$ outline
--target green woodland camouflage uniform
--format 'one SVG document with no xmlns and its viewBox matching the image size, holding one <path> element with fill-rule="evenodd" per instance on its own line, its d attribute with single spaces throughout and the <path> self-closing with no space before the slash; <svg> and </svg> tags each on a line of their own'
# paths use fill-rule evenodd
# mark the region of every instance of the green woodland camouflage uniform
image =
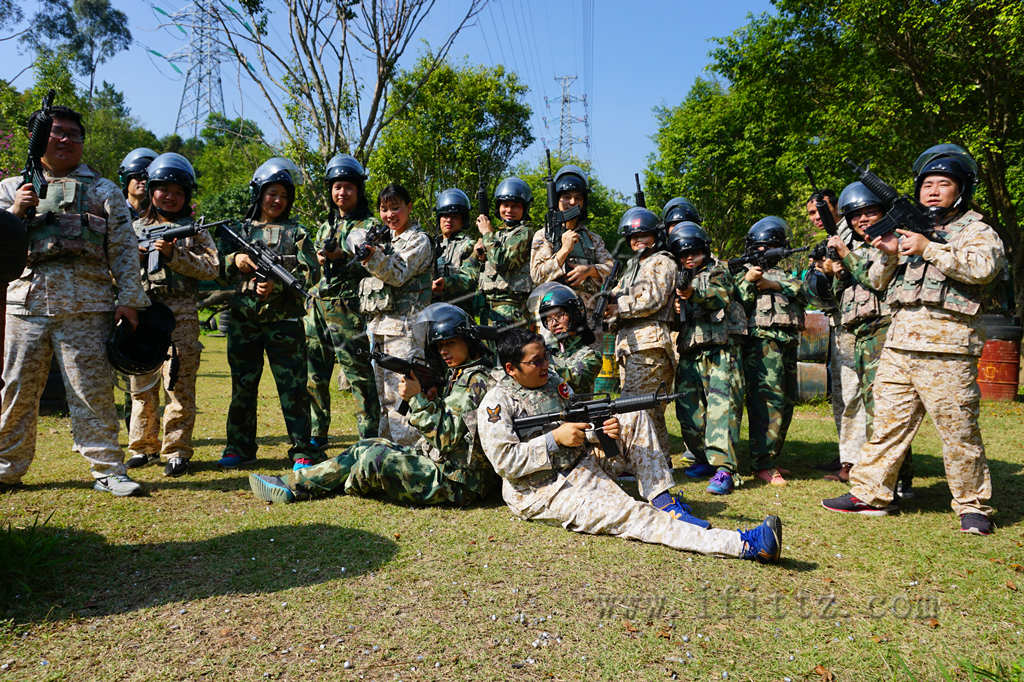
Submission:
<svg viewBox="0 0 1024 682">
<path fill-rule="evenodd" d="M 224 255 L 225 277 L 239 286 L 230 301 L 230 314 L 227 338 L 227 354 L 232 376 L 232 392 L 227 418 L 227 441 L 223 454 L 233 453 L 245 460 L 256 458 L 256 440 L 258 389 L 264 365 L 263 356 L 265 352 L 274 377 L 290 443 L 288 454 L 293 459 L 319 456 L 310 447 L 311 426 L 307 382 L 306 339 L 302 321 L 304 313 L 302 295 L 274 280 L 273 290 L 264 301 L 255 296 L 255 279 L 238 271 L 236 265 L 237 251 Z M 320 276 L 312 244 L 305 229 L 295 221 L 289 220 L 282 223 L 245 222 L 239 229 L 241 237 L 250 241 L 261 240 L 282 257 L 284 267 L 294 274 L 308 287 Z"/>
<path fill-rule="evenodd" d="M 479 288 L 486 298 L 491 325 L 496 327 L 527 326 L 526 300 L 533 287 L 530 275 L 530 252 L 532 227 L 526 221 L 513 226 L 507 226 L 499 220 L 491 232 L 482 236 L 486 259 L 479 280 Z"/>
<path fill-rule="evenodd" d="M 746 317 L 726 264 L 711 264 L 697 273 L 692 281 L 693 293 L 686 303 L 686 321 L 677 338 L 679 353 L 675 391 L 687 395 L 675 401 L 676 413 L 685 445 L 697 461 L 707 461 L 711 466 L 737 473 L 736 449 L 743 406 L 743 377 L 739 362 L 739 350 L 736 334 L 746 334 Z"/>
<path fill-rule="evenodd" d="M 595 381 L 602 367 L 602 356 L 591 346 L 586 345 L 578 335 L 572 334 L 562 342 L 555 341 L 556 346 L 549 346 L 548 350 L 552 370 L 566 381 L 572 389 L 574 393 L 585 394 L 593 393 Z"/>
<path fill-rule="evenodd" d="M 16 484 L 26 472 L 35 454 L 39 400 L 54 354 L 61 368 L 68 400 L 75 450 L 89 461 L 95 479 L 124 473 L 123 454 L 118 443 L 118 420 L 113 397 L 113 372 L 105 352 L 105 341 L 110 335 L 114 309 L 117 305 L 140 309 L 150 304 L 139 280 L 139 251 L 123 196 L 116 184 L 102 178 L 85 163 L 59 178 L 45 172 L 50 192 L 36 208 L 36 219 L 28 223 L 30 250 L 27 266 L 19 278 L 8 284 L 0 440 L 0 483 Z M 20 175 L 0 182 L 0 209 L 9 209 L 23 180 Z"/>
<path fill-rule="evenodd" d="M 472 311 L 472 300 L 476 293 L 480 272 L 480 263 L 473 254 L 475 240 L 460 232 L 449 238 L 437 237 L 434 246 L 434 278 L 443 278 L 444 285 L 443 292 L 432 296 L 433 302 L 443 301 L 455 304 L 468 313 Z"/>
<path fill-rule="evenodd" d="M 755 471 L 769 469 L 773 466 L 772 461 L 781 453 L 792 417 L 797 395 L 797 354 L 800 331 L 803 327 L 805 299 L 801 281 L 790 277 L 778 268 L 764 271 L 764 279 L 779 282 L 782 291 L 759 291 L 755 283 L 748 282 L 740 272 L 736 277 L 737 287 L 747 315 L 748 335 L 743 341 L 742 358 L 748 415 L 752 466 Z"/>
<path fill-rule="evenodd" d="M 415 315 L 431 301 L 432 247 L 428 236 L 415 224 L 392 237 L 392 253 L 387 253 L 377 248 L 364 265 L 370 274 L 359 283 L 359 300 L 361 312 L 367 317 L 367 329 L 373 336 L 373 349 L 405 359 L 423 358 L 425 326 L 414 324 Z M 400 375 L 376 366 L 375 373 L 377 391 L 381 405 L 379 436 L 403 445 L 411 445 L 419 439 L 419 433 L 409 425 L 408 417 L 399 414 L 397 410 L 402 401 L 398 394 Z"/>
<path fill-rule="evenodd" d="M 153 382 L 153 375 L 130 377 L 132 403 L 128 447 L 132 454 L 149 455 L 159 453 L 165 461 L 173 457 L 189 460 L 193 454 L 192 437 L 196 413 L 196 383 L 202 348 L 199 338 L 198 306 L 199 281 L 216 279 L 219 268 L 219 258 L 213 238 L 205 230 L 192 237 L 177 240 L 173 246 L 173 257 L 168 260 L 161 259 L 162 265 L 156 273 L 149 273 L 144 265 L 139 269 L 143 285 L 150 298 L 164 303 L 174 313 L 175 321 L 172 339 L 178 358 L 177 374 L 173 389 L 166 391 L 167 400 L 162 417 L 164 435 L 162 443 L 159 436 L 161 418 L 158 413 L 162 381 Z M 133 225 L 137 234 L 144 228 L 183 226 L 192 224 L 191 217 L 172 222 L 147 223 L 139 219 Z M 162 373 L 165 386 L 170 383 L 171 363 L 167 362 L 158 371 Z M 137 389 L 147 385 L 145 392 Z"/>
<path fill-rule="evenodd" d="M 991 481 L 979 426 L 980 392 L 977 385 L 977 365 L 984 343 L 978 315 L 985 288 L 1007 264 L 1003 244 L 996 232 L 973 210 L 943 227 L 948 244 L 929 242 L 922 255 L 902 259 L 886 254 L 870 267 L 867 279 L 874 290 L 887 288 L 886 301 L 892 310 L 892 320 L 877 368 L 875 380 L 873 431 L 850 475 L 851 494 L 870 505 L 882 507 L 891 503 L 898 470 L 926 412 L 930 415 L 943 443 L 943 459 L 954 511 L 959 515 L 970 513 L 990 515 Z"/>
<path fill-rule="evenodd" d="M 606 247 L 601 237 L 583 225 L 575 228 L 579 238 L 563 264 L 559 264 L 555 256 L 557 250 L 545 236 L 545 229 L 537 230 L 533 236 L 530 259 L 530 276 L 535 286 L 551 281 L 559 281 L 574 289 L 582 301 L 587 312 L 592 310 L 592 300 L 599 291 L 603 281 L 613 270 L 613 257 Z M 598 279 L 588 278 L 579 285 L 573 287 L 564 279 L 567 272 L 577 265 L 593 265 L 599 274 Z"/>
<path fill-rule="evenodd" d="M 444 395 L 432 401 L 419 394 L 410 399 L 410 422 L 420 431 L 421 437 L 413 446 L 402 446 L 382 438 L 360 440 L 335 457 L 314 466 L 291 472 L 284 479 L 287 486 L 296 494 L 318 497 L 339 491 L 362 496 L 378 496 L 394 502 L 428 505 L 441 504 L 467 505 L 491 496 L 498 490 L 498 479 L 483 453 L 476 431 L 476 408 L 494 382 L 489 361 L 475 360 L 450 371 Z"/>
<path fill-rule="evenodd" d="M 310 399 L 312 435 L 322 442 L 326 441 L 331 420 L 330 405 L 330 382 L 335 361 L 346 378 L 356 405 L 357 428 L 361 438 L 375 437 L 379 431 L 380 405 L 369 356 L 369 341 L 364 320 L 359 313 L 358 284 L 369 273 L 346 251 L 341 259 L 327 262 L 322 268 L 322 276 L 315 291 L 319 298 L 308 303 L 304 323 L 307 340 L 308 388 Z M 358 228 L 369 230 L 376 221 L 372 216 L 363 220 L 352 220 L 341 217 L 333 228 L 329 222 L 324 222 L 317 232 L 315 249 L 319 250 L 328 239 L 335 238 L 340 248 L 345 249 L 346 239 L 351 230 Z"/>
<path fill-rule="evenodd" d="M 592 433 L 587 434 L 588 443 L 578 448 L 564 448 L 556 444 L 550 430 L 518 437 L 513 428 L 513 419 L 562 409 L 571 396 L 571 389 L 552 374 L 545 386 L 535 389 L 524 388 L 510 376 L 503 377 L 485 396 L 477 412 L 478 429 L 484 452 L 503 481 L 502 490 L 505 502 L 519 518 L 557 524 L 575 532 L 610 535 L 669 546 L 675 549 L 733 557 L 741 556 L 743 545 L 738 532 L 719 529 L 706 530 L 666 514 L 647 502 L 642 502 L 625 493 L 607 472 L 605 458 Z M 636 475 L 641 495 L 648 500 L 672 486 L 673 479 L 658 445 L 653 425 L 645 412 L 636 412 L 621 419 L 620 458 L 626 460 Z"/>
<path fill-rule="evenodd" d="M 613 323 L 616 329 L 615 354 L 619 365 L 621 393 L 627 395 L 651 393 L 663 387 L 665 391 L 672 391 L 676 362 L 670 327 L 675 317 L 674 309 L 675 285 L 678 268 L 673 256 L 666 251 L 658 251 L 641 259 L 635 255 L 626 263 L 622 276 L 611 292 L 616 297 L 617 315 Z M 665 457 L 669 457 L 669 439 L 664 415 L 667 405 L 663 404 L 647 411 L 657 433 L 659 446 Z"/>
</svg>

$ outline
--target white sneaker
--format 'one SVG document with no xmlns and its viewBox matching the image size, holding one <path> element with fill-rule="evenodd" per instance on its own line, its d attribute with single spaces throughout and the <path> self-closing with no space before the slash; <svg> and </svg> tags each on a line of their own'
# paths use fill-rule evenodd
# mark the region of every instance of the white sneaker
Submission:
<svg viewBox="0 0 1024 682">
<path fill-rule="evenodd" d="M 134 481 L 126 475 L 119 475 L 115 474 L 95 479 L 94 490 L 109 492 L 115 496 L 123 497 L 135 495 L 142 492 L 142 486 L 138 483 Z"/>
</svg>

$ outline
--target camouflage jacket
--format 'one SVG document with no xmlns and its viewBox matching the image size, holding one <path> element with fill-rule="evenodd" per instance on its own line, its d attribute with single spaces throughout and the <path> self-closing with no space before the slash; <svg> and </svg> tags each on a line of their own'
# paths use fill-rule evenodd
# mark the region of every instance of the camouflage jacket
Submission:
<svg viewBox="0 0 1024 682">
<path fill-rule="evenodd" d="M 475 295 L 480 273 L 480 263 L 473 254 L 475 240 L 460 232 L 449 239 L 438 236 L 434 243 L 434 277 L 444 279 L 444 291 L 439 295 L 434 295 L 432 300 L 452 302 L 466 309 L 470 308 L 470 299 Z"/>
<path fill-rule="evenodd" d="M 429 237 L 416 225 L 412 225 L 391 238 L 392 253 L 385 253 L 383 249 L 375 249 L 365 266 L 371 276 L 360 281 L 360 310 L 368 316 L 367 329 L 374 334 L 398 336 L 408 333 L 416 313 L 429 304 L 431 292 L 430 288 L 432 271 L 432 248 Z"/>
<path fill-rule="evenodd" d="M 139 252 L 129 213 L 122 192 L 114 183 L 102 178 L 86 164 L 81 164 L 66 176 L 58 177 L 43 173 L 55 190 L 57 185 L 74 183 L 84 188 L 84 196 L 75 197 L 91 230 L 98 235 L 100 258 L 81 258 L 73 257 L 44 260 L 28 265 L 18 279 L 9 283 L 7 291 L 7 313 L 17 315 L 50 316 L 79 313 L 112 311 L 117 305 L 143 309 L 150 304 L 139 278 Z M 20 175 L 0 181 L 0 209 L 9 209 L 13 204 L 16 191 L 24 183 Z M 47 221 L 47 212 L 37 210 L 37 218 L 28 225 L 30 242 L 38 226 Z M 78 212 L 70 207 L 57 213 Z"/>
<path fill-rule="evenodd" d="M 419 430 L 423 438 L 420 442 L 431 459 L 440 465 L 444 476 L 485 498 L 498 489 L 498 478 L 484 454 L 477 433 L 477 408 L 486 393 L 495 383 L 489 362 L 480 359 L 449 370 L 447 384 L 442 397 L 429 401 L 420 393 L 410 399 L 410 424 Z"/>
<path fill-rule="evenodd" d="M 239 314 L 266 323 L 303 318 L 305 299 L 301 294 L 285 286 L 273 277 L 274 288 L 264 301 L 255 295 L 256 279 L 250 274 L 242 274 L 234 263 L 239 251 L 226 253 L 223 258 L 225 278 L 236 285 L 237 291 L 231 300 L 232 314 Z M 295 221 L 289 220 L 282 223 L 265 223 L 246 221 L 236 228 L 239 236 L 250 242 L 259 240 L 282 257 L 282 265 L 302 282 L 308 290 L 319 277 L 319 268 L 312 243 L 305 228 Z"/>
<path fill-rule="evenodd" d="M 602 356 L 590 346 L 585 344 L 579 336 L 574 334 L 558 345 L 549 348 L 549 353 L 551 360 L 551 369 L 559 376 L 566 381 L 575 393 L 587 394 L 593 392 L 596 378 L 602 368 Z"/>
<path fill-rule="evenodd" d="M 354 255 L 348 250 L 347 238 L 351 231 L 358 228 L 368 230 L 379 221 L 375 217 L 371 216 L 360 220 L 338 217 L 333 225 L 328 221 L 323 222 L 316 231 L 314 251 L 322 250 L 325 242 L 332 238 L 336 238 L 339 248 L 346 253 L 344 257 L 335 261 L 329 261 L 322 267 L 321 276 L 316 288 L 320 300 L 340 300 L 349 310 L 358 311 L 358 292 L 359 282 L 369 274 L 362 264 L 355 260 Z"/>
<path fill-rule="evenodd" d="M 564 263 L 559 264 L 556 255 L 557 249 L 545 238 L 545 229 L 537 230 L 533 236 L 530 260 L 530 273 L 534 286 L 551 281 L 560 281 L 571 287 L 564 279 L 564 275 L 573 267 L 579 265 L 593 265 L 599 274 L 597 279 L 589 278 L 577 287 L 572 287 L 580 296 L 586 308 L 590 311 L 592 298 L 600 289 L 603 281 L 613 270 L 613 257 L 606 247 L 602 238 L 583 225 L 575 228 L 580 237 Z"/>
<path fill-rule="evenodd" d="M 676 317 L 674 310 L 675 286 L 678 267 L 674 258 L 667 251 L 660 251 L 640 259 L 635 256 L 626 264 L 622 276 L 611 292 L 616 298 L 617 313 L 614 323 L 617 328 L 615 351 L 618 358 L 643 350 L 662 349 L 671 359 L 675 356 L 670 327 Z"/>
<path fill-rule="evenodd" d="M 867 326 L 873 328 L 880 324 L 888 324 L 890 317 L 890 309 L 885 300 L 885 292 L 872 289 L 867 274 L 872 263 L 880 259 L 883 255 L 881 251 L 867 244 L 859 244 L 848 253 L 842 260 L 843 265 L 849 275 L 847 279 L 836 278 L 834 285 L 835 296 L 839 304 L 838 308 L 839 320 L 844 329 L 852 333 Z"/>
<path fill-rule="evenodd" d="M 892 321 L 886 340 L 886 347 L 909 351 L 964 354 L 979 357 L 985 344 L 978 313 L 985 285 L 991 283 L 1006 264 L 1004 245 L 995 230 L 981 220 L 980 214 L 970 211 L 944 227 L 946 243 L 930 242 L 921 255 L 908 258 L 887 254 L 869 267 L 867 278 L 875 289 L 887 288 L 886 300 L 892 308 Z"/>
<path fill-rule="evenodd" d="M 160 258 L 162 265 L 156 273 L 148 273 L 147 258 L 143 255 L 140 276 L 147 294 L 166 303 L 171 300 L 179 301 L 179 312 L 183 307 L 196 311 L 200 280 L 212 280 L 217 277 L 220 263 L 215 242 L 208 232 L 203 230 L 193 237 L 176 240 L 172 248 L 173 256 L 169 259 Z M 132 223 L 137 235 L 143 230 L 158 227 L 188 226 L 194 221 L 190 217 L 174 221 L 148 223 L 140 219 Z"/>
<path fill-rule="evenodd" d="M 772 340 L 782 343 L 796 343 L 799 339 L 799 335 L 804 323 L 804 314 L 806 299 L 802 281 L 789 276 L 782 270 L 774 268 L 764 272 L 763 279 L 777 282 L 781 287 L 781 291 L 760 291 L 754 283 L 748 281 L 741 275 L 737 277 L 738 289 L 747 317 L 749 334 L 753 337 Z"/>
<path fill-rule="evenodd" d="M 743 305 L 739 302 L 735 282 L 724 263 L 712 263 L 695 275 L 692 282 L 693 292 L 689 300 L 681 304 L 686 305 L 687 321 L 680 331 L 677 340 L 680 353 L 686 353 L 710 346 L 728 344 L 730 335 L 746 333 L 746 320 Z"/>
<path fill-rule="evenodd" d="M 530 252 L 531 226 L 524 221 L 514 226 L 498 225 L 489 233 L 481 236 L 487 259 L 479 278 L 479 288 L 486 296 L 489 301 L 498 299 L 517 300 L 524 300 L 533 289 L 530 274 Z"/>
</svg>

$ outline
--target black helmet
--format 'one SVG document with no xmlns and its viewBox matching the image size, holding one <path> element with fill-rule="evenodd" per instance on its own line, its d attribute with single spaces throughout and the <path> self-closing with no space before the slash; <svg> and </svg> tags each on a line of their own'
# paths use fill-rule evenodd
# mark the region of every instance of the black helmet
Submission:
<svg viewBox="0 0 1024 682">
<path fill-rule="evenodd" d="M 588 345 L 593 343 L 595 337 L 588 326 L 585 306 L 575 291 L 563 284 L 555 282 L 549 282 L 536 287 L 527 300 L 527 311 L 534 311 L 542 325 L 546 327 L 544 323 L 546 317 L 559 307 L 568 313 L 570 319 L 569 326 L 570 330 L 580 336 L 584 343 Z"/>
<path fill-rule="evenodd" d="M 159 155 L 154 150 L 143 147 L 131 150 L 123 159 L 117 171 L 119 181 L 123 191 L 126 189 L 130 179 L 139 176 L 145 176 L 148 165 Z"/>
<path fill-rule="evenodd" d="M 12 213 L 0 209 L 0 281 L 5 287 L 7 282 L 13 281 L 19 278 L 26 265 L 29 242 L 26 228 L 22 221 Z"/>
<path fill-rule="evenodd" d="M 480 335 L 479 330 L 467 313 L 460 308 L 449 303 L 440 302 L 431 304 L 425 308 L 417 315 L 415 325 L 426 325 L 424 337 L 428 354 L 437 354 L 436 343 L 457 337 L 465 340 L 469 349 L 470 357 L 481 357 L 487 353 L 480 341 Z"/>
<path fill-rule="evenodd" d="M 259 204 L 264 188 L 271 184 L 279 183 L 285 186 L 288 196 L 288 205 L 280 219 L 288 218 L 295 196 L 295 187 L 304 183 L 304 177 L 301 170 L 289 159 L 282 157 L 274 157 L 261 164 L 256 170 L 249 184 L 251 205 L 246 217 L 251 219 L 259 216 Z"/>
<path fill-rule="evenodd" d="M 766 216 L 753 224 L 748 231 L 746 238 L 746 249 L 759 246 L 788 248 L 788 226 L 784 220 L 776 216 Z"/>
<path fill-rule="evenodd" d="M 568 191 L 577 191 L 583 193 L 585 197 L 589 189 L 586 172 L 578 166 L 569 164 L 564 166 L 558 170 L 553 179 L 554 183 L 556 196 Z"/>
<path fill-rule="evenodd" d="M 367 175 L 365 169 L 359 161 L 349 154 L 337 154 L 327 162 L 325 172 L 325 182 L 329 188 L 336 181 L 341 180 L 350 181 L 360 187 L 364 185 Z"/>
<path fill-rule="evenodd" d="M 977 181 L 977 167 L 968 155 L 936 155 L 923 163 L 920 167 L 915 177 L 915 199 L 920 199 L 920 192 L 925 178 L 931 175 L 943 175 L 951 178 L 957 183 L 960 194 L 951 206 L 939 211 L 932 211 L 934 217 L 939 218 L 964 211 L 972 198 Z"/>
<path fill-rule="evenodd" d="M 699 225 L 694 222 L 686 220 L 677 223 L 668 230 L 667 244 L 670 251 L 678 258 L 683 258 L 685 253 L 699 251 L 708 256 L 710 255 L 710 239 L 707 234 Z"/>
<path fill-rule="evenodd" d="M 837 304 L 834 293 L 832 279 L 816 268 L 813 267 L 808 270 L 805 280 L 805 289 L 809 293 L 812 300 L 820 309 L 826 312 L 830 312 L 834 310 Z"/>
<path fill-rule="evenodd" d="M 174 315 L 168 307 L 159 301 L 153 300 L 148 308 L 138 311 L 138 326 L 134 331 L 125 321 L 115 325 L 106 345 L 108 358 L 114 369 L 124 374 L 138 375 L 149 374 L 161 366 L 164 361 L 168 359 L 172 333 L 175 327 Z"/>
<path fill-rule="evenodd" d="M 690 221 L 699 225 L 703 222 L 695 206 L 687 199 L 683 197 L 676 197 L 669 200 L 665 205 L 663 209 L 663 222 L 669 227 L 681 221 Z"/>
<path fill-rule="evenodd" d="M 864 208 L 870 206 L 882 206 L 882 202 L 876 194 L 860 181 L 856 181 L 846 186 L 841 192 L 838 201 L 838 210 L 843 217 L 848 219 L 850 213 Z"/>
<path fill-rule="evenodd" d="M 645 233 L 651 233 L 655 235 L 655 249 L 664 248 L 666 241 L 665 229 L 657 215 L 648 209 L 640 207 L 632 207 L 625 212 L 621 218 L 618 227 L 618 233 L 627 239 L 635 235 Z"/>
<path fill-rule="evenodd" d="M 503 180 L 496 186 L 493 197 L 495 202 L 510 201 L 517 201 L 523 204 L 524 208 L 524 221 L 532 201 L 532 191 L 527 183 L 518 177 L 513 176 Z"/>
<path fill-rule="evenodd" d="M 197 187 L 195 171 L 190 162 L 182 155 L 175 153 L 165 153 L 156 157 L 149 165 L 146 172 L 148 177 L 148 186 L 151 190 L 153 186 L 168 182 L 176 183 L 190 193 Z"/>
<path fill-rule="evenodd" d="M 980 175 L 978 166 L 976 162 L 964 148 L 958 145 L 949 143 L 941 143 L 933 146 L 921 153 L 914 163 L 912 167 L 913 172 L 916 177 L 927 163 L 936 158 L 943 156 L 952 156 L 960 158 L 968 167 L 977 179 Z"/>
<path fill-rule="evenodd" d="M 463 216 L 464 222 L 468 219 L 470 208 L 470 201 L 468 195 L 460 189 L 454 188 L 450 188 L 442 191 L 437 197 L 434 210 L 435 214 L 438 218 L 443 215 L 451 215 L 458 214 Z"/>
</svg>

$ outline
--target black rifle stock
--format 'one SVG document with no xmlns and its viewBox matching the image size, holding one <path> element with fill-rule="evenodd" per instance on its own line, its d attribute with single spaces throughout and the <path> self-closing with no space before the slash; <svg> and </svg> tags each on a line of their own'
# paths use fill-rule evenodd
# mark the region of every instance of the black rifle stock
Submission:
<svg viewBox="0 0 1024 682">
<path fill-rule="evenodd" d="M 47 197 L 48 182 L 45 178 L 41 159 L 46 153 L 52 126 L 51 108 L 55 94 L 54 90 L 49 90 L 42 102 L 41 115 L 36 118 L 31 131 L 26 162 L 23 172 L 23 184 L 31 184 L 39 200 Z M 36 215 L 35 207 L 30 207 L 26 212 L 26 219 L 30 220 Z"/>
<path fill-rule="evenodd" d="M 433 388 L 440 389 L 442 379 L 434 369 L 427 364 L 411 360 L 407 360 L 378 351 L 371 351 L 369 358 L 376 362 L 378 366 L 389 371 L 400 374 L 406 377 L 415 377 L 419 382 L 424 393 Z M 404 415 L 408 413 L 409 407 L 408 403 L 403 400 L 398 409 L 399 414 Z"/>
<path fill-rule="evenodd" d="M 613 269 L 605 279 L 600 290 L 596 295 L 594 299 L 594 308 L 590 322 L 590 329 L 596 334 L 602 330 L 604 312 L 610 299 L 613 298 L 611 291 L 615 284 L 618 278 L 622 268 L 623 260 L 614 257 Z"/>
<path fill-rule="evenodd" d="M 696 273 L 694 269 L 685 268 L 681 268 L 677 279 L 676 288 L 680 291 L 684 291 L 691 286 Z M 687 323 L 689 316 L 689 301 L 677 295 L 680 309 L 678 317 L 678 321 L 682 326 Z"/>
<path fill-rule="evenodd" d="M 615 415 L 651 409 L 682 396 L 682 393 L 669 394 L 662 391 L 663 387 L 654 393 L 631 396 L 623 396 L 614 400 L 606 393 L 575 396 L 566 408 L 560 411 L 545 413 L 513 419 L 513 429 L 521 438 L 542 428 L 546 433 L 564 422 L 592 424 L 595 429 L 601 446 L 607 456 L 614 457 L 619 453 L 614 439 L 605 434 L 602 428 L 604 421 Z"/>
<path fill-rule="evenodd" d="M 565 211 L 559 211 L 551 162 L 550 149 L 545 149 L 548 173 L 545 181 L 547 200 L 547 212 L 545 222 L 545 237 L 552 245 L 555 252 L 562 247 L 562 236 L 565 230 L 565 223 L 578 218 L 582 212 L 581 205 L 576 205 Z"/>
<path fill-rule="evenodd" d="M 808 251 L 810 247 L 803 247 L 790 249 L 779 247 L 765 249 L 761 251 L 751 251 L 740 257 L 729 260 L 728 265 L 730 273 L 737 274 L 747 265 L 759 267 L 763 270 L 774 268 L 780 261 L 796 253 Z"/>
<path fill-rule="evenodd" d="M 837 228 L 832 211 L 823 193 L 819 191 L 810 167 L 805 164 L 804 169 L 811 184 L 812 188 L 812 199 L 815 203 L 816 210 L 828 235 L 833 236 L 837 234 Z"/>
<path fill-rule="evenodd" d="M 276 279 L 286 287 L 309 299 L 314 298 L 303 286 L 300 280 L 296 277 L 283 266 L 281 256 L 260 241 L 250 242 L 246 240 L 229 228 L 226 224 L 222 224 L 218 229 L 231 239 L 237 245 L 239 250 L 249 256 L 256 266 L 254 277 L 259 281 L 266 281 L 272 277 Z"/>
<path fill-rule="evenodd" d="M 476 195 L 477 208 L 480 215 L 489 216 L 489 199 L 481 164 L 478 159 L 477 167 L 478 173 L 478 185 Z"/>
<path fill-rule="evenodd" d="M 860 166 L 847 157 L 843 161 L 848 164 L 858 176 L 860 181 L 880 199 L 887 210 L 886 214 L 866 230 L 869 242 L 876 238 L 890 233 L 899 228 L 918 233 L 935 242 L 945 244 L 946 240 L 936 232 L 932 219 L 920 207 L 916 202 L 906 195 L 901 195 L 891 186 L 886 183 L 870 170 L 867 163 Z"/>
<path fill-rule="evenodd" d="M 194 222 L 188 225 L 180 226 L 175 225 L 163 226 L 144 227 L 138 237 L 138 245 L 146 250 L 147 273 L 152 274 L 157 272 L 164 263 L 162 255 L 155 247 L 157 240 L 171 241 L 182 238 L 193 237 L 202 231 L 221 226 L 232 221 L 223 220 L 207 224 L 201 218 L 199 222 Z"/>
</svg>

